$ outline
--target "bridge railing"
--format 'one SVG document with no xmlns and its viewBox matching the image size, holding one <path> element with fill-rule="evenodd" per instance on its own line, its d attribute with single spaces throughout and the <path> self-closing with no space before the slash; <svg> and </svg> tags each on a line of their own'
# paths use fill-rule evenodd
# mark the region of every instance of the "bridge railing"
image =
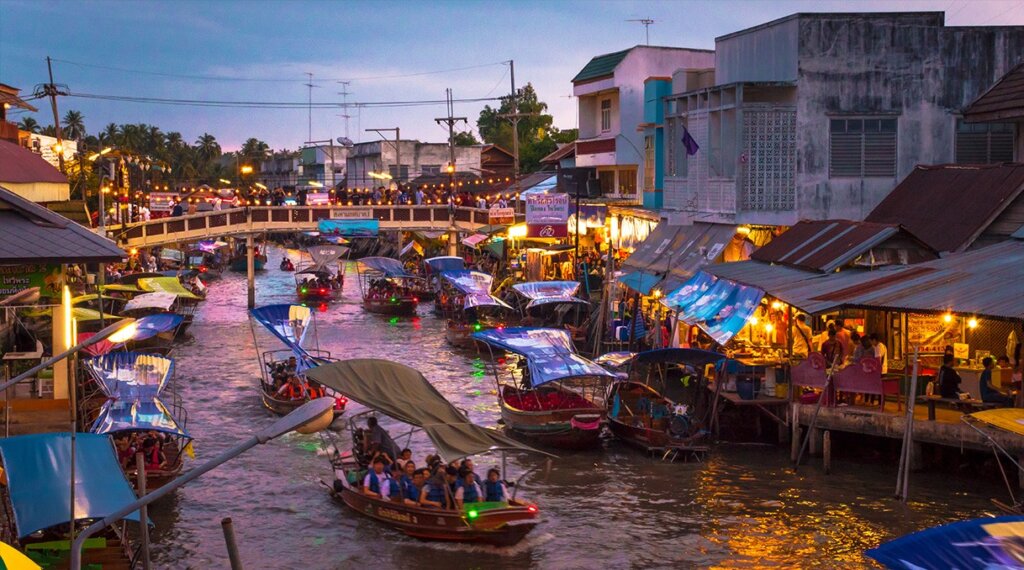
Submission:
<svg viewBox="0 0 1024 570">
<path fill-rule="evenodd" d="M 336 219 L 377 219 L 384 229 L 426 229 L 443 230 L 454 226 L 465 231 L 489 224 L 489 210 L 458 206 L 451 210 L 447 205 L 407 205 L 399 206 L 367 205 L 363 206 L 257 206 L 210 211 L 188 215 L 107 227 L 107 236 L 122 244 L 168 243 L 177 239 L 191 239 L 266 231 L 291 231 L 315 229 L 319 220 Z"/>
</svg>

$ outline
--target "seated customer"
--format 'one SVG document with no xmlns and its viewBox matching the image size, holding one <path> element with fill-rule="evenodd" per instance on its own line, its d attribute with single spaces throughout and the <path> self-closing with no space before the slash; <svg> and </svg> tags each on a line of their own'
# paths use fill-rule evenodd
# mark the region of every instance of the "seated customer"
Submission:
<svg viewBox="0 0 1024 570">
<path fill-rule="evenodd" d="M 500 473 L 498 469 L 491 468 L 487 474 L 487 479 L 484 484 L 485 496 L 485 500 L 489 502 L 506 502 L 510 499 L 505 483 L 500 480 Z"/>
<path fill-rule="evenodd" d="M 954 358 L 953 354 L 948 353 L 943 355 L 943 363 L 939 370 L 937 381 L 939 388 L 941 397 L 955 399 L 959 398 L 959 389 L 962 379 L 953 367 Z"/>
<path fill-rule="evenodd" d="M 457 508 L 461 510 L 468 503 L 482 502 L 484 497 L 481 488 L 476 482 L 476 476 L 471 470 L 464 468 L 459 473 L 460 484 L 455 492 L 455 501 Z"/>
<path fill-rule="evenodd" d="M 444 509 L 449 508 L 450 484 L 455 479 L 448 471 L 454 471 L 454 469 L 441 466 L 431 477 L 429 481 L 422 487 L 419 502 L 421 506 L 429 506 Z"/>
<path fill-rule="evenodd" d="M 1003 406 L 1013 406 L 1013 399 L 1009 396 L 1005 395 L 992 385 L 992 371 L 994 364 L 992 357 L 986 357 L 981 361 L 984 369 L 979 378 L 979 385 L 982 402 L 1001 404 Z"/>
<path fill-rule="evenodd" d="M 378 457 L 373 460 L 372 467 L 365 477 L 363 483 L 362 492 L 367 495 L 388 500 L 390 493 L 390 486 L 387 481 L 387 477 L 384 471 L 384 463 L 382 459 Z"/>
</svg>

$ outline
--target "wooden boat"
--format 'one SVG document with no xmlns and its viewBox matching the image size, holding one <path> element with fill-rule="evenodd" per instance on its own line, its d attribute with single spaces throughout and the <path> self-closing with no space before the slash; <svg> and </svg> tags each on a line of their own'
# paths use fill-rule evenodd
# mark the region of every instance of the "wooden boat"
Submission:
<svg viewBox="0 0 1024 570">
<path fill-rule="evenodd" d="M 410 316 L 415 314 L 420 300 L 414 291 L 422 287 L 422 279 L 406 272 L 401 262 L 395 259 L 380 257 L 367 257 L 360 260 L 357 269 L 364 311 L 395 316 Z"/>
<path fill-rule="evenodd" d="M 371 410 L 363 415 L 388 412 L 400 414 L 396 419 L 424 431 L 443 460 L 449 461 L 484 453 L 509 450 L 536 451 L 493 430 L 472 424 L 465 415 L 442 396 L 421 373 L 403 364 L 377 359 L 357 359 L 331 363 L 309 370 L 309 376 L 324 385 L 342 391 Z M 505 501 L 468 503 L 462 508 L 445 509 L 406 503 L 403 498 L 385 499 L 365 494 L 360 486 L 366 457 L 359 445 L 363 438 L 356 416 L 350 419 L 353 446 L 352 453 L 335 452 L 329 455 L 336 480 L 328 487 L 333 498 L 359 514 L 391 527 L 409 536 L 424 540 L 508 546 L 518 543 L 541 521 L 537 505 L 519 499 L 513 494 Z"/>
<path fill-rule="evenodd" d="M 653 350 L 637 354 L 627 359 L 612 359 L 615 363 L 612 368 L 625 372 L 626 379 L 611 383 L 607 400 L 609 409 L 608 425 L 614 435 L 626 443 L 650 453 L 660 454 L 665 459 L 702 459 L 708 448 L 704 440 L 706 433 L 692 412 L 705 390 L 702 370 L 705 366 L 726 359 L 723 354 L 695 349 L 669 349 Z M 671 365 L 686 367 L 684 372 L 669 371 Z M 688 390 L 680 380 L 682 375 L 689 376 Z M 667 397 L 666 392 L 676 399 Z"/>
<path fill-rule="evenodd" d="M 509 318 L 513 311 L 512 307 L 491 294 L 492 276 L 481 272 L 462 270 L 444 271 L 439 274 L 441 285 L 438 299 L 435 303 L 435 310 L 439 307 L 448 318 L 445 332 L 447 342 L 455 347 L 472 348 L 477 342 L 470 337 L 474 332 L 507 326 Z"/>
<path fill-rule="evenodd" d="M 300 301 L 316 303 L 333 301 L 341 298 L 344 276 L 340 267 L 332 269 L 331 264 L 337 265 L 337 261 L 351 250 L 346 246 L 325 244 L 321 245 L 310 246 L 307 251 L 313 263 L 302 266 L 294 273 L 296 284 L 296 293 Z"/>
<path fill-rule="evenodd" d="M 284 363 L 288 357 L 296 355 L 292 350 L 279 350 L 263 352 L 263 372 L 260 382 L 260 395 L 263 406 L 274 414 L 283 416 L 288 414 L 307 402 L 311 398 L 295 399 L 282 398 L 277 395 L 278 387 L 274 384 L 273 375 L 273 370 Z M 335 399 L 334 417 L 337 418 L 344 414 L 347 398 L 341 394 L 307 379 L 308 383 L 323 391 L 325 396 Z M 306 349 L 306 353 L 311 362 L 318 364 L 332 360 L 328 352 Z"/>
<path fill-rule="evenodd" d="M 598 444 L 607 412 L 603 401 L 609 381 L 615 377 L 602 367 L 576 354 L 568 331 L 560 329 L 525 328 L 519 327 L 476 332 L 471 337 L 490 346 L 494 358 L 494 350 L 515 355 L 516 359 L 503 359 L 494 367 L 502 418 L 507 430 L 548 446 L 570 449 L 590 448 Z"/>
<path fill-rule="evenodd" d="M 517 294 L 517 304 L 524 324 L 528 323 L 532 326 L 552 327 L 559 328 L 569 325 L 575 329 L 583 329 L 589 315 L 589 302 L 576 296 L 581 283 L 574 281 L 539 281 L 515 284 L 511 287 Z"/>
</svg>

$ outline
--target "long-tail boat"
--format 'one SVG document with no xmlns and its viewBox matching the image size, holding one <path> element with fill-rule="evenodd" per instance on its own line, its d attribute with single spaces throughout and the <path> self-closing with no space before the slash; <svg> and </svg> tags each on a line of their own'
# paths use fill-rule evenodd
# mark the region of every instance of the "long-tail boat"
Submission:
<svg viewBox="0 0 1024 570">
<path fill-rule="evenodd" d="M 447 343 L 459 347 L 472 347 L 475 342 L 471 337 L 474 332 L 508 326 L 510 318 L 514 311 L 508 304 L 491 294 L 492 276 L 481 272 L 465 270 L 445 271 L 440 274 L 442 285 L 435 301 L 435 307 L 441 307 L 442 315 L 447 318 L 445 331 Z"/>
<path fill-rule="evenodd" d="M 399 363 L 376 359 L 356 359 L 330 363 L 310 370 L 307 374 L 320 383 L 348 394 L 352 399 L 377 412 L 423 431 L 432 443 L 441 459 L 447 462 L 485 453 L 508 450 L 541 453 L 494 430 L 472 424 L 464 413 L 447 401 L 419 371 Z M 536 505 L 517 498 L 515 492 L 504 501 L 467 503 L 461 508 L 438 508 L 420 505 L 417 500 L 402 496 L 383 498 L 365 493 L 360 484 L 367 465 L 361 460 L 362 450 L 355 445 L 351 454 L 329 453 L 336 480 L 329 487 L 331 496 L 357 513 L 394 528 L 409 536 L 425 540 L 476 543 L 504 546 L 518 544 L 540 521 L 539 511 Z M 354 442 L 360 439 L 355 433 Z"/>
<path fill-rule="evenodd" d="M 546 445 L 560 448 L 581 449 L 598 445 L 606 414 L 604 399 L 608 384 L 615 375 L 577 354 L 568 331 L 562 329 L 530 328 L 521 327 L 480 331 L 471 337 L 491 347 L 501 413 L 506 429 Z M 506 358 L 504 354 L 511 354 L 514 358 Z"/>
<path fill-rule="evenodd" d="M 424 289 L 422 278 L 406 272 L 401 261 L 392 258 L 378 257 L 367 257 L 360 260 L 357 267 L 363 307 L 367 312 L 398 316 L 410 316 L 415 314 L 420 301 L 417 291 Z"/>
<path fill-rule="evenodd" d="M 350 250 L 346 246 L 325 244 L 310 246 L 307 251 L 313 263 L 308 264 L 301 264 L 294 273 L 296 285 L 296 294 L 301 302 L 326 302 L 340 299 L 342 294 L 343 278 L 343 272 L 338 268 L 332 269 L 331 264 L 337 265 L 337 261 Z"/>
<path fill-rule="evenodd" d="M 512 288 L 518 295 L 516 300 L 524 325 L 546 327 L 568 327 L 575 341 L 582 341 L 586 335 L 590 303 L 576 295 L 580 287 L 580 283 L 575 281 L 538 281 L 513 284 Z"/>
</svg>

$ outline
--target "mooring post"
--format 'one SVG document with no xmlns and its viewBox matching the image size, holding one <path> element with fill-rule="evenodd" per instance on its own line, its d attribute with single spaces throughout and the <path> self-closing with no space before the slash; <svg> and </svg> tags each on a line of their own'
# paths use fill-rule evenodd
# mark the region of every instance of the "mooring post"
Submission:
<svg viewBox="0 0 1024 570">
<path fill-rule="evenodd" d="M 823 436 L 823 462 L 825 474 L 830 474 L 831 470 L 831 436 L 829 430 L 825 430 Z"/>
<path fill-rule="evenodd" d="M 821 450 L 822 430 L 814 427 L 809 427 L 810 432 L 809 435 L 809 453 L 812 455 L 820 454 Z"/>
<path fill-rule="evenodd" d="M 221 522 L 230 563 L 231 570 L 243 570 L 233 527 L 233 520 L 229 517 L 225 517 Z"/>
<path fill-rule="evenodd" d="M 151 566 L 150 555 L 150 546 L 148 520 L 148 509 L 145 504 L 139 509 L 140 523 L 142 566 L 143 570 L 150 570 Z M 138 451 L 135 456 L 137 471 L 137 491 L 140 498 L 147 494 L 146 485 L 146 478 L 145 457 L 143 451 Z"/>
<path fill-rule="evenodd" d="M 253 234 L 247 234 L 246 239 L 247 265 L 247 290 L 248 308 L 251 309 L 255 308 L 255 269 L 254 265 L 255 259 L 255 253 L 254 238 Z"/>
<path fill-rule="evenodd" d="M 457 256 L 458 232 L 454 225 L 452 225 L 449 230 L 448 237 L 448 256 Z"/>
<path fill-rule="evenodd" d="M 791 459 L 794 463 L 797 461 L 801 445 L 800 410 L 800 403 L 793 403 L 791 407 Z"/>
</svg>

